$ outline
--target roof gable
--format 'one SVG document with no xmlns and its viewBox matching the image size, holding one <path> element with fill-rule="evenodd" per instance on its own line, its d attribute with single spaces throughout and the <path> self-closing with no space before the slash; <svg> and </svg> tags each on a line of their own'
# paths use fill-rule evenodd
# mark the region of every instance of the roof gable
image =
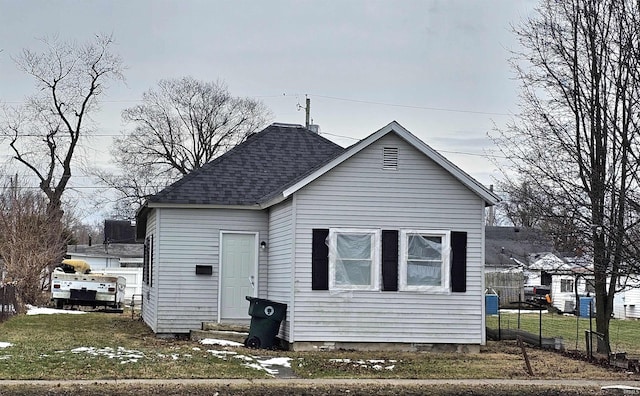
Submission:
<svg viewBox="0 0 640 396">
<path fill-rule="evenodd" d="M 341 154 L 309 174 L 283 191 L 282 198 L 286 198 L 353 156 L 380 139 L 384 136 L 390 133 L 395 133 L 410 144 L 447 171 L 460 182 L 484 200 L 486 205 L 493 205 L 500 201 L 499 197 L 485 187 L 452 163 L 432 148 L 412 134 L 398 123 L 394 121 L 366 138 L 351 146 Z"/>
<path fill-rule="evenodd" d="M 346 150 L 323 137 L 306 129 L 299 125 L 285 124 L 273 124 L 226 153 L 185 176 L 148 199 L 149 205 L 160 204 L 220 205 L 229 206 L 256 206 L 283 189 L 293 180 L 297 180 Z"/>
</svg>

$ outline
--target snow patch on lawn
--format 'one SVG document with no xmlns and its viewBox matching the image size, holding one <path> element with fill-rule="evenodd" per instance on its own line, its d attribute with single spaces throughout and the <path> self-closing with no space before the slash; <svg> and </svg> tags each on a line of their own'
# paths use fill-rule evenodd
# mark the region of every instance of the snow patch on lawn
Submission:
<svg viewBox="0 0 640 396">
<path fill-rule="evenodd" d="M 291 366 L 290 362 L 291 358 L 286 357 L 264 358 L 254 356 L 238 355 L 234 355 L 233 357 L 244 361 L 244 366 L 250 368 L 264 371 L 273 376 L 279 375 L 279 371 L 278 367 L 286 368 L 290 368 Z"/>
<path fill-rule="evenodd" d="M 351 365 L 357 367 L 366 368 L 378 371 L 385 369 L 386 370 L 392 370 L 395 368 L 395 364 L 398 360 L 387 360 L 373 359 L 364 361 L 364 360 L 338 359 L 329 359 L 329 362 L 334 363 Z M 385 365 L 385 363 L 394 363 L 394 364 Z"/>
<path fill-rule="evenodd" d="M 228 355 L 229 356 L 233 356 L 237 355 L 237 352 L 232 351 L 216 350 L 207 350 L 207 352 L 212 354 L 215 357 L 222 360 L 227 360 Z"/>
<path fill-rule="evenodd" d="M 76 354 L 81 353 L 85 353 L 94 356 L 102 356 L 106 357 L 110 359 L 116 359 L 121 361 L 121 363 L 134 363 L 141 359 L 145 357 L 143 353 L 139 351 L 126 349 L 123 347 L 119 347 L 115 350 L 110 347 L 101 348 L 89 347 L 81 347 L 70 350 L 70 352 Z"/>
<path fill-rule="evenodd" d="M 277 367 L 290 368 L 291 366 L 291 358 L 287 357 L 278 357 L 274 358 L 270 358 L 265 360 L 256 359 L 260 366 L 266 371 L 270 374 L 276 376 L 279 372 Z"/>
<path fill-rule="evenodd" d="M 0 349 L 8 348 L 12 346 L 14 345 L 8 342 L 0 342 Z M 6 360 L 10 359 L 11 355 L 0 355 L 0 360 Z"/>
<path fill-rule="evenodd" d="M 230 346 L 233 347 L 241 347 L 244 345 L 243 344 L 236 342 L 227 340 L 206 338 L 199 341 L 201 344 L 206 345 Z"/>
<path fill-rule="evenodd" d="M 56 314 L 84 314 L 87 312 L 82 311 L 64 310 L 48 308 L 40 307 L 35 307 L 27 304 L 27 315 Z"/>
<path fill-rule="evenodd" d="M 218 350 L 208 350 L 207 352 L 220 359 L 225 360 L 229 357 L 243 361 L 243 366 L 253 369 L 267 372 L 268 374 L 275 376 L 279 374 L 279 368 L 291 368 L 291 358 L 287 357 L 264 357 L 242 355 L 234 351 Z"/>
</svg>

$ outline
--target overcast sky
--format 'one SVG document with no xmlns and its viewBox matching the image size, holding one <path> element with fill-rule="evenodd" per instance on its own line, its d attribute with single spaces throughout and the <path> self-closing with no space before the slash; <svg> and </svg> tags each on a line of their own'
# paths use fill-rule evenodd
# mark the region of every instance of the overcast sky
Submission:
<svg viewBox="0 0 640 396">
<path fill-rule="evenodd" d="M 297 105 L 304 105 L 305 95 L 311 98 L 311 115 L 324 136 L 344 146 L 349 145 L 395 120 L 482 183 L 488 185 L 499 175 L 484 154 L 493 147 L 486 134 L 496 125 L 500 128 L 517 109 L 518 86 L 508 65 L 509 51 L 517 45 L 509 27 L 529 15 L 537 3 L 533 0 L 461 0 L 375 1 L 371 0 L 281 1 L 134 1 L 0 0 L 0 93 L 0 103 L 18 104 L 33 90 L 33 81 L 17 70 L 11 58 L 25 48 L 38 48 L 38 38 L 54 35 L 79 42 L 88 41 L 97 33 L 112 34 L 116 42 L 115 50 L 127 65 L 125 84 L 111 87 L 96 118 L 99 136 L 84 147 L 85 156 L 96 161 L 107 162 L 110 139 L 122 130 L 120 111 L 138 102 L 143 92 L 156 85 L 159 79 L 188 76 L 207 81 L 224 80 L 233 95 L 259 98 L 272 110 L 275 122 L 304 124 L 305 114 Z M 75 185 L 90 183 L 88 179 L 76 178 Z"/>
</svg>

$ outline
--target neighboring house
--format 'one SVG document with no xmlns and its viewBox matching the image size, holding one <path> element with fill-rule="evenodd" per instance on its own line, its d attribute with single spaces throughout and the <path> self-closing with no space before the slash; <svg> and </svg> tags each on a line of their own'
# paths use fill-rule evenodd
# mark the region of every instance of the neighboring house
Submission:
<svg viewBox="0 0 640 396">
<path fill-rule="evenodd" d="M 155 333 L 166 334 L 185 333 L 201 327 L 201 322 L 249 323 L 247 295 L 265 298 L 289 305 L 279 336 L 295 351 L 318 347 L 357 348 L 372 343 L 388 343 L 405 349 L 437 344 L 464 346 L 484 344 L 484 229 L 485 207 L 497 203 L 498 197 L 394 121 L 346 150 L 298 125 L 273 124 L 230 151 L 179 180 L 148 200 L 137 214 L 138 238 L 146 240 L 142 317 Z"/>
<path fill-rule="evenodd" d="M 101 271 L 112 268 L 131 267 L 142 267 L 143 261 L 143 244 L 136 242 L 136 230 L 135 223 L 127 220 L 105 220 L 103 230 L 104 236 L 104 240 L 102 244 L 91 244 L 91 236 L 89 239 L 89 245 L 68 245 L 67 250 L 67 258 L 86 260 L 92 269 Z"/>
<path fill-rule="evenodd" d="M 622 280 L 622 285 L 625 289 L 616 294 L 614 298 L 614 317 L 622 319 L 640 319 L 640 277 L 637 275 L 632 275 Z"/>
<path fill-rule="evenodd" d="M 554 251 L 553 242 L 546 234 L 539 230 L 531 228 L 496 226 L 486 226 L 486 246 L 485 267 L 488 272 L 496 272 L 518 268 L 528 267 L 530 255 Z"/>
<path fill-rule="evenodd" d="M 567 257 L 555 251 L 552 240 L 543 231 L 531 228 L 509 227 L 486 227 L 486 256 L 485 263 L 487 288 L 498 292 L 501 298 L 502 305 L 526 299 L 522 292 L 524 286 L 536 286 L 541 285 L 549 287 L 553 306 L 562 312 L 573 312 L 576 308 L 576 284 L 578 296 L 583 296 L 592 291 L 592 270 L 582 257 Z"/>
<path fill-rule="evenodd" d="M 114 244 L 84 245 L 68 245 L 66 257 L 72 259 L 78 259 L 85 260 L 90 266 L 93 271 L 101 271 L 124 267 L 137 267 L 141 268 L 143 263 L 143 257 L 144 245 L 139 243 L 135 244 L 130 243 L 126 244 Z"/>
<path fill-rule="evenodd" d="M 550 260 L 561 260 L 553 254 L 553 242 L 542 231 L 530 228 L 495 226 L 487 226 L 485 230 L 486 246 L 485 264 L 486 278 L 486 284 L 489 293 L 494 291 L 500 295 L 500 304 L 504 306 L 524 299 L 523 290 L 523 285 L 551 285 L 551 275 L 541 264 Z"/>
<path fill-rule="evenodd" d="M 544 267 L 546 271 L 552 275 L 551 292 L 554 307 L 562 312 L 570 313 L 579 312 L 580 297 L 582 297 L 594 294 L 593 281 L 593 268 L 590 259 L 584 256 L 575 256 L 567 255 L 562 258 L 562 262 L 552 262 L 540 263 L 537 267 Z"/>
<path fill-rule="evenodd" d="M 487 226 L 485 231 L 486 239 L 485 269 L 488 292 L 495 291 L 500 295 L 501 306 L 524 298 L 521 288 L 526 285 L 544 285 L 550 287 L 553 307 L 563 312 L 577 312 L 581 297 L 594 296 L 593 263 L 590 257 L 583 255 L 579 256 L 555 253 L 552 241 L 542 231 L 528 228 Z M 620 319 L 632 318 L 640 320 L 640 277 L 632 275 L 619 280 L 619 289 L 614 298 L 614 317 Z"/>
</svg>

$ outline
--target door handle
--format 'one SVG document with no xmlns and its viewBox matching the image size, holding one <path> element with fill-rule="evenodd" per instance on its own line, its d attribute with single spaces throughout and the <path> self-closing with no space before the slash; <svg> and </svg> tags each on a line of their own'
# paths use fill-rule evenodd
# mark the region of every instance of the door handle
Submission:
<svg viewBox="0 0 640 396">
<path fill-rule="evenodd" d="M 254 277 L 255 276 L 250 276 L 249 279 L 249 281 L 253 289 L 254 288 L 255 290 Z"/>
</svg>

